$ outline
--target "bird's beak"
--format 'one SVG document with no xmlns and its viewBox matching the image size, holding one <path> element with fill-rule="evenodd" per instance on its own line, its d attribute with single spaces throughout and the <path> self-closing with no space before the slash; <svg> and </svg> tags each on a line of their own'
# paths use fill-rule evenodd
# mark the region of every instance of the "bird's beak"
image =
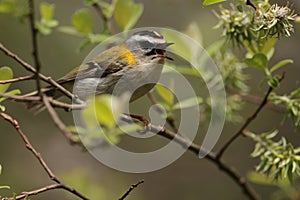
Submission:
<svg viewBox="0 0 300 200">
<path fill-rule="evenodd" d="M 175 43 L 171 42 L 165 42 L 167 43 L 162 43 L 157 45 L 157 48 L 164 49 L 165 49 L 171 45 Z"/>
</svg>

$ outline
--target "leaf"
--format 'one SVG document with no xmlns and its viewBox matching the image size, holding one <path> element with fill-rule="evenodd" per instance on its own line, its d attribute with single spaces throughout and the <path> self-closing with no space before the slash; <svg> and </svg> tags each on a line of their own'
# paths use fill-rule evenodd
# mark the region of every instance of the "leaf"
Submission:
<svg viewBox="0 0 300 200">
<path fill-rule="evenodd" d="M 18 89 L 14 89 L 16 90 L 12 90 L 6 93 L 6 94 L 13 95 L 21 94 L 21 91 Z M 8 98 L 6 97 L 1 97 L 0 100 L 1 103 L 3 101 Z"/>
<path fill-rule="evenodd" d="M 273 181 L 273 179 L 263 174 L 256 172 L 252 171 L 247 174 L 247 178 L 252 182 L 255 183 L 262 185 L 264 185 L 275 186 L 276 184 L 277 183 Z"/>
<path fill-rule="evenodd" d="M 4 66 L 0 68 L 0 80 L 8 80 L 13 78 L 13 72 L 10 67 L 6 66 Z M 0 93 L 3 93 L 9 88 L 10 84 L 11 83 L 6 83 L 8 84 L 0 84 Z"/>
<path fill-rule="evenodd" d="M 40 7 L 40 11 L 42 18 L 46 21 L 51 21 L 53 17 L 54 13 L 54 8 L 55 8 L 54 4 L 50 4 L 46 2 L 41 2 Z"/>
<path fill-rule="evenodd" d="M 120 97 L 116 97 L 109 95 L 100 95 L 96 97 L 94 102 L 95 110 L 96 117 L 99 123 L 109 128 L 113 128 L 119 118 L 125 107 L 126 103 L 129 99 L 129 95 L 125 94 Z"/>
<path fill-rule="evenodd" d="M 270 70 L 270 72 L 273 72 L 285 65 L 293 63 L 293 60 L 289 59 L 284 59 L 286 60 L 283 60 L 274 65 Z"/>
<path fill-rule="evenodd" d="M 3 113 L 5 111 L 5 107 L 2 105 L 0 105 L 0 109 Z"/>
<path fill-rule="evenodd" d="M 252 58 L 249 58 L 245 59 L 245 63 L 250 66 L 260 69 L 266 69 L 268 64 L 268 59 L 265 55 L 261 53 L 259 53 L 255 54 Z"/>
<path fill-rule="evenodd" d="M 8 13 L 13 12 L 16 8 L 17 6 L 17 2 L 14 0 L 2 0 L 0 3 L 0 13 Z"/>
<path fill-rule="evenodd" d="M 143 4 L 139 3 L 135 3 L 134 0 L 118 0 L 115 5 L 114 13 L 114 17 L 117 23 L 121 29 L 126 31 L 127 30 L 131 29 L 136 23 L 140 17 L 143 11 Z"/>
<path fill-rule="evenodd" d="M 78 32 L 74 27 L 68 26 L 61 26 L 58 28 L 58 32 L 59 31 L 63 33 L 79 37 L 82 37 L 83 36 L 82 33 Z"/>
<path fill-rule="evenodd" d="M 10 189 L 10 187 L 8 186 L 0 186 L 0 189 Z"/>
<path fill-rule="evenodd" d="M 174 101 L 174 95 L 172 91 L 171 90 L 172 86 L 169 88 L 171 89 L 169 89 L 162 85 L 158 84 L 155 87 L 157 92 L 162 99 L 166 102 L 166 104 L 170 106 L 173 105 Z"/>
<path fill-rule="evenodd" d="M 173 106 L 173 110 L 180 109 L 188 108 L 191 107 L 196 106 L 202 103 L 203 103 L 203 99 L 200 97 L 191 97 L 193 98 L 186 99 L 177 103 Z"/>
<path fill-rule="evenodd" d="M 203 5 L 203 6 L 207 6 L 212 5 L 218 3 L 224 2 L 227 0 L 204 0 Z"/>
<path fill-rule="evenodd" d="M 93 23 L 92 21 L 92 17 L 90 13 L 87 9 L 81 9 L 74 13 L 71 20 L 73 26 L 75 27 L 77 31 L 86 35 L 92 33 L 92 27 Z"/>
</svg>

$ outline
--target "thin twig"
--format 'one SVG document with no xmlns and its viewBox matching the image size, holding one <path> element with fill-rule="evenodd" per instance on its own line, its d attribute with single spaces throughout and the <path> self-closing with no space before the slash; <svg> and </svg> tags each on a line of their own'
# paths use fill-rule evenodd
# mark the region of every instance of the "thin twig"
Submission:
<svg viewBox="0 0 300 200">
<path fill-rule="evenodd" d="M 72 144 L 81 143 L 81 142 L 75 139 L 74 135 L 70 132 L 66 126 L 60 119 L 58 115 L 54 109 L 51 105 L 47 96 L 45 95 L 43 95 L 43 101 L 46 108 L 47 108 L 48 112 L 52 118 L 55 124 L 63 134 L 69 141 Z"/>
<path fill-rule="evenodd" d="M 260 104 L 262 101 L 262 97 L 257 96 L 248 94 L 235 94 L 237 95 L 243 100 L 252 104 Z M 280 113 L 284 113 L 286 111 L 286 107 L 283 105 L 277 105 L 273 103 L 269 102 L 264 106 L 269 109 Z"/>
<path fill-rule="evenodd" d="M 238 131 L 226 142 L 217 154 L 216 158 L 219 160 L 220 160 L 222 156 L 229 146 L 241 135 L 243 135 L 243 132 L 249 125 L 258 115 L 263 108 L 268 102 L 268 100 L 269 96 L 274 89 L 271 85 L 265 95 L 260 104 L 251 116 L 249 117 L 248 118 Z M 285 74 L 285 73 L 283 73 L 283 74 L 279 80 L 280 83 L 284 78 Z"/>
<path fill-rule="evenodd" d="M 247 0 L 246 3 L 246 5 L 248 5 L 255 9 L 256 10 L 257 9 L 255 5 L 250 1 L 252 0 Z"/>
<path fill-rule="evenodd" d="M 31 196 L 46 192 L 47 191 L 56 189 L 61 188 L 63 187 L 61 186 L 63 185 L 55 183 L 57 184 L 55 184 L 49 185 L 38 189 L 26 192 L 23 192 L 19 195 L 14 198 L 13 197 L 9 198 L 2 198 L 2 200 L 16 200 L 25 199 L 23 198 Z"/>
<path fill-rule="evenodd" d="M 104 24 L 104 28 L 106 28 L 109 34 L 112 34 L 113 32 L 111 24 L 109 18 L 107 18 L 107 17 L 104 13 L 102 9 L 99 5 L 98 3 L 95 3 L 91 5 L 93 6 L 93 7 L 97 12 L 102 19 Z"/>
<path fill-rule="evenodd" d="M 0 80 L 0 84 L 4 84 L 18 82 L 22 81 L 29 80 L 33 79 L 33 76 L 32 75 L 28 75 L 28 76 L 19 77 L 7 80 Z"/>
<path fill-rule="evenodd" d="M 35 13 L 34 0 L 28 0 L 29 6 L 29 11 L 30 9 L 29 16 L 29 21 L 31 33 L 32 39 L 32 45 L 33 49 L 32 54 L 33 56 L 36 69 L 35 75 L 37 90 L 40 97 L 42 98 L 40 76 L 39 77 L 41 67 L 41 63 L 39 59 L 39 55 L 37 37 L 38 31 L 35 26 Z"/>
<path fill-rule="evenodd" d="M 48 166 L 44 160 L 42 156 L 31 144 L 29 140 L 25 134 L 20 127 L 20 126 L 17 120 L 12 118 L 11 116 L 5 113 L 1 112 L 0 113 L 0 117 L 9 122 L 16 130 L 19 134 L 25 144 L 26 148 L 35 156 L 45 171 L 48 175 L 50 179 L 57 183 L 61 185 L 60 187 L 69 192 L 84 200 L 88 200 L 90 199 L 84 196 L 84 195 L 80 193 L 76 190 L 66 185 L 65 185 L 59 180 Z M 45 99 L 47 98 L 42 98 Z"/>
<path fill-rule="evenodd" d="M 84 101 L 82 101 L 77 97 L 63 87 L 55 81 L 50 77 L 46 77 L 46 76 L 40 73 L 39 72 L 39 77 L 44 81 L 55 87 L 68 97 L 71 99 L 75 100 L 76 103 L 81 103 Z M 0 44 L 0 50 L 10 57 L 12 58 L 25 68 L 27 70 L 33 73 L 36 73 L 36 69 L 26 62 L 20 58 L 14 53 L 9 50 L 1 43 Z"/>
<path fill-rule="evenodd" d="M 136 183 L 131 185 L 129 189 L 118 199 L 120 200 L 124 200 L 130 193 L 131 191 L 132 193 L 132 189 L 133 190 L 141 184 L 144 183 L 144 180 L 141 180 Z"/>
</svg>

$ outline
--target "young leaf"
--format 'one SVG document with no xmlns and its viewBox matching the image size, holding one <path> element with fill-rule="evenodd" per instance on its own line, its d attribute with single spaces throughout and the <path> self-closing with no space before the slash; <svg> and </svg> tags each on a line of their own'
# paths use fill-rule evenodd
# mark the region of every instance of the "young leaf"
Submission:
<svg viewBox="0 0 300 200">
<path fill-rule="evenodd" d="M 245 63 L 250 66 L 260 69 L 264 69 L 263 70 L 267 68 L 268 63 L 268 59 L 265 55 L 261 53 L 259 53 L 255 54 L 252 58 L 249 58 L 245 59 Z"/>
<path fill-rule="evenodd" d="M 128 30 L 132 28 L 136 23 L 140 17 L 143 11 L 143 4 L 139 3 L 135 3 L 134 0 L 118 0 L 115 5 L 114 13 L 114 17 L 118 25 L 119 25 L 122 30 Z"/>
<path fill-rule="evenodd" d="M 203 5 L 204 6 L 212 5 L 218 3 L 220 3 L 225 1 L 227 0 L 204 0 Z"/>
<path fill-rule="evenodd" d="M 99 122 L 101 124 L 109 128 L 113 128 L 115 125 L 119 117 L 123 110 L 123 106 L 121 104 L 121 100 L 113 96 L 109 95 L 100 95 L 95 98 L 95 110 L 97 118 L 97 119 Z"/>
<path fill-rule="evenodd" d="M 6 66 L 4 66 L 0 68 L 0 80 L 8 80 L 12 78 L 13 78 L 13 72 L 10 67 Z M 4 93 L 8 88 L 10 84 L 9 83 L 7 84 L 0 84 L 0 93 Z"/>
<path fill-rule="evenodd" d="M 174 101 L 174 95 L 172 91 L 164 86 L 158 84 L 155 86 L 156 90 L 161 98 L 166 102 L 166 104 L 170 106 L 173 105 Z"/>
<path fill-rule="evenodd" d="M 77 29 L 76 30 L 86 35 L 92 33 L 92 27 L 93 23 L 92 21 L 92 17 L 90 13 L 87 9 L 81 9 L 74 13 L 74 14 L 71 21 L 73 26 Z"/>
<path fill-rule="evenodd" d="M 175 110 L 178 109 L 182 109 L 191 107 L 196 106 L 202 103 L 203 101 L 204 100 L 200 97 L 191 97 L 193 98 L 186 99 L 177 103 L 172 107 L 174 111 Z"/>
<path fill-rule="evenodd" d="M 53 17 L 54 11 L 54 4 L 50 4 L 46 2 L 42 2 L 40 5 L 40 12 L 43 19 L 47 22 L 47 21 L 51 21 Z"/>
<path fill-rule="evenodd" d="M 270 70 L 270 72 L 273 72 L 278 69 L 285 65 L 293 63 L 293 60 L 289 59 L 284 59 L 286 60 L 283 60 L 274 65 Z"/>
</svg>

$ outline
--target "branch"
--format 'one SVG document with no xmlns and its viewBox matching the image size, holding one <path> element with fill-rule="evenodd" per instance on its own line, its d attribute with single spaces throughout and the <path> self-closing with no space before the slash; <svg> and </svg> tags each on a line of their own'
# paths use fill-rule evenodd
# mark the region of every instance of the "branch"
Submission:
<svg viewBox="0 0 300 200">
<path fill-rule="evenodd" d="M 30 80 L 34 78 L 32 75 L 27 76 L 19 77 L 7 80 L 0 80 L 0 84 L 4 84 L 18 82 L 28 80 Z"/>
<path fill-rule="evenodd" d="M 68 129 L 65 124 L 61 121 L 58 115 L 54 109 L 51 105 L 47 96 L 43 94 L 43 100 L 44 104 L 48 111 L 48 112 L 52 118 L 55 124 L 64 135 L 69 141 L 71 144 L 75 144 L 80 143 L 81 145 L 81 142 L 77 140 L 74 136 Z"/>
<path fill-rule="evenodd" d="M 36 195 L 47 191 L 56 189 L 61 188 L 63 187 L 61 186 L 63 185 L 55 183 L 57 184 L 55 184 L 49 185 L 38 189 L 27 192 L 21 192 L 21 195 L 19 195 L 14 198 L 13 197 L 11 198 L 2 198 L 2 200 L 19 200 L 24 198 L 30 196 Z"/>
<path fill-rule="evenodd" d="M 258 115 L 264 106 L 266 106 L 268 102 L 268 98 L 271 93 L 274 89 L 274 88 L 270 86 L 267 92 L 261 102 L 257 109 L 255 110 L 253 114 L 249 117 L 248 118 L 239 130 L 228 140 L 217 154 L 216 158 L 219 160 L 220 160 L 222 156 L 229 146 L 241 135 L 243 135 L 243 132 L 249 125 Z M 280 83 L 284 78 L 285 74 L 286 73 L 283 73 L 279 80 Z"/>
<path fill-rule="evenodd" d="M 169 131 L 163 127 L 161 127 L 155 126 L 149 123 L 148 124 L 148 130 L 149 130 L 153 133 L 161 136 L 170 140 L 173 140 L 178 144 L 192 152 L 198 156 L 201 154 L 205 153 L 206 155 L 204 158 L 210 161 L 231 178 L 242 190 L 247 197 L 252 200 L 256 200 L 258 199 L 257 194 L 253 190 L 247 183 L 245 178 L 239 174 L 236 170 L 217 158 L 214 153 L 210 152 L 210 153 L 205 152 L 201 148 L 201 147 L 185 137 L 182 136 Z M 124 115 L 122 115 L 122 119 L 128 122 L 132 122 L 132 120 L 130 116 Z"/>
<path fill-rule="evenodd" d="M 17 120 L 12 118 L 11 116 L 5 113 L 1 112 L 0 113 L 0 117 L 9 122 L 16 130 L 19 134 L 25 144 L 26 147 L 37 159 L 47 174 L 48 174 L 49 178 L 61 186 L 59 187 L 62 188 L 65 190 L 70 192 L 71 193 L 84 200 L 90 200 L 82 194 L 80 193 L 76 190 L 65 185 L 59 180 L 48 166 L 44 160 L 41 154 L 33 147 L 25 134 L 21 129 Z M 42 98 L 45 99 L 47 98 Z"/>
<path fill-rule="evenodd" d="M 258 96 L 246 94 L 239 94 L 235 93 L 235 95 L 237 95 L 243 100 L 253 104 L 260 104 L 262 102 L 262 98 Z M 277 105 L 273 103 L 268 102 L 265 106 L 265 107 L 269 109 L 280 113 L 284 113 L 286 111 L 286 107 L 283 105 Z"/>
<path fill-rule="evenodd" d="M 133 190 L 141 184 L 144 183 L 144 180 L 141 180 L 136 183 L 131 185 L 130 188 L 117 200 L 123 200 L 129 195 L 132 190 Z"/>
<path fill-rule="evenodd" d="M 40 73 L 39 72 L 39 77 L 44 81 L 61 91 L 64 94 L 71 99 L 73 99 L 77 102 L 75 103 L 81 103 L 84 101 L 81 101 L 78 97 L 74 95 L 59 84 L 50 77 L 46 77 L 46 76 Z M 26 62 L 24 61 L 15 54 L 9 50 L 0 42 L 0 50 L 10 57 L 12 58 L 25 68 L 27 70 L 35 74 L 36 73 L 36 69 Z"/>
<path fill-rule="evenodd" d="M 257 9 L 255 5 L 249 0 L 247 0 L 246 3 L 246 5 L 248 5 L 255 9 L 256 10 Z"/>
<path fill-rule="evenodd" d="M 99 5 L 98 3 L 93 3 L 92 6 L 97 12 L 102 19 L 103 19 L 104 27 L 105 28 L 107 28 L 109 34 L 112 34 L 113 32 L 111 24 L 109 18 L 107 18 L 107 17 L 104 13 L 102 9 Z"/>
<path fill-rule="evenodd" d="M 42 97 L 41 88 L 40 77 L 39 75 L 41 67 L 41 63 L 39 59 L 39 55 L 37 37 L 38 31 L 35 26 L 35 15 L 34 4 L 34 0 L 28 0 L 29 6 L 29 11 L 30 9 L 29 16 L 29 20 L 31 32 L 32 40 L 32 44 L 33 50 L 32 54 L 34 59 L 34 61 L 36 68 L 35 76 L 37 88 L 38 93 L 40 97 Z"/>
</svg>

